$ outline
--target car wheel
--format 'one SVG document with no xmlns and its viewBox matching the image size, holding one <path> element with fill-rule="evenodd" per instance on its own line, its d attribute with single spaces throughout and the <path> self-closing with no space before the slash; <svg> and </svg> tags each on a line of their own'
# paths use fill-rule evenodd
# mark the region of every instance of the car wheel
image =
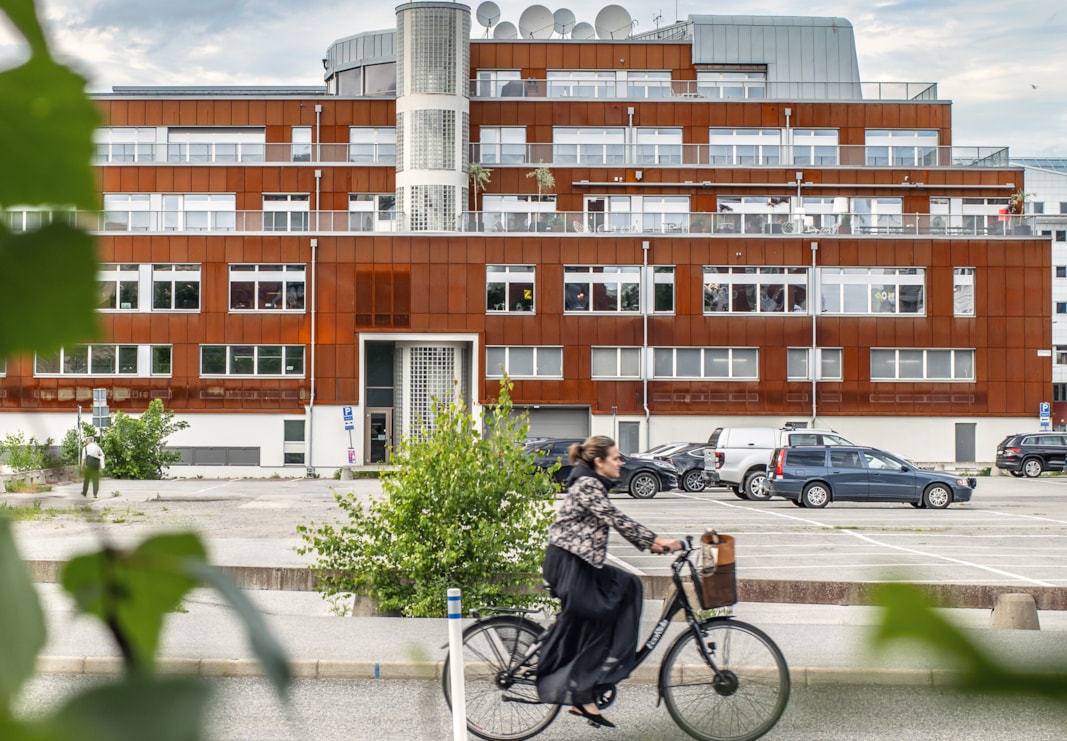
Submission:
<svg viewBox="0 0 1067 741">
<path fill-rule="evenodd" d="M 828 486 L 821 482 L 814 482 L 806 486 L 803 491 L 802 498 L 803 506 L 813 508 L 822 508 L 826 506 L 830 500 L 830 491 Z"/>
<path fill-rule="evenodd" d="M 732 493 L 738 498 L 743 500 L 747 499 L 745 495 L 739 487 L 732 487 Z"/>
<path fill-rule="evenodd" d="M 1015 470 L 1013 470 L 1009 473 L 1014 477 L 1023 477 L 1025 474 L 1021 471 Z"/>
<path fill-rule="evenodd" d="M 659 492 L 659 486 L 656 478 L 652 473 L 642 472 L 634 475 L 631 479 L 628 486 L 629 492 L 633 497 L 641 499 L 654 497 Z"/>
<path fill-rule="evenodd" d="M 789 501 L 795 506 L 801 508 L 805 507 L 805 506 L 804 502 L 800 499 L 795 499 L 797 500 L 790 499 Z"/>
<path fill-rule="evenodd" d="M 685 473 L 682 478 L 682 489 L 688 492 L 702 492 L 705 488 L 705 482 L 702 470 L 695 468 Z"/>
<path fill-rule="evenodd" d="M 910 505 L 914 508 L 919 508 L 923 507 L 923 503 L 924 502 L 921 501 L 917 502 L 909 502 Z"/>
<path fill-rule="evenodd" d="M 1043 470 L 1042 464 L 1040 460 L 1036 458 L 1027 458 L 1022 465 L 1022 470 L 1024 475 L 1029 478 L 1034 478 L 1040 476 Z"/>
<path fill-rule="evenodd" d="M 935 484 L 928 487 L 924 493 L 923 498 L 923 503 L 927 508 L 940 509 L 946 508 L 952 502 L 952 495 L 947 486 L 940 484 Z"/>
<path fill-rule="evenodd" d="M 765 490 L 766 471 L 757 470 L 750 473 L 746 476 L 744 487 L 745 497 L 750 500 L 757 501 L 765 501 L 771 498 Z"/>
</svg>

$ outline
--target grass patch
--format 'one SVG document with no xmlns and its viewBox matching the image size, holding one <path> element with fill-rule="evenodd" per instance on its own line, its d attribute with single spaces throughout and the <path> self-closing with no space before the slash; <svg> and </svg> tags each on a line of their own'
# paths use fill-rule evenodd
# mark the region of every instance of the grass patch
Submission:
<svg viewBox="0 0 1067 741">
<path fill-rule="evenodd" d="M 38 493 L 51 491 L 53 486 L 44 484 L 37 484 L 23 480 L 12 480 L 5 483 L 6 490 L 10 493 Z"/>
<path fill-rule="evenodd" d="M 123 510 L 113 510 L 107 507 L 94 510 L 86 505 L 75 506 L 45 507 L 40 500 L 35 500 L 31 503 L 24 505 L 13 505 L 0 501 L 0 517 L 6 517 L 14 521 L 30 522 L 51 520 L 66 517 L 85 519 L 91 522 L 109 522 L 119 524 L 145 518 L 144 512 L 127 507 Z"/>
</svg>

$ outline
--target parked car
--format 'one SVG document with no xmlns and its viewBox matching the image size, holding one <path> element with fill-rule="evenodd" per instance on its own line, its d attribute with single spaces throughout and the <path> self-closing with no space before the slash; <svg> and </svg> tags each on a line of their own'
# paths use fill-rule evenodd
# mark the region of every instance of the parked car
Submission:
<svg viewBox="0 0 1067 741">
<path fill-rule="evenodd" d="M 624 463 L 621 470 L 619 479 L 613 490 L 626 492 L 636 498 L 652 498 L 660 491 L 668 491 L 677 487 L 678 483 L 677 471 L 671 462 L 655 459 L 645 459 L 623 456 Z M 565 482 L 573 467 L 568 458 L 568 452 L 572 444 L 585 441 L 577 438 L 555 438 L 526 445 L 525 449 L 533 458 L 534 465 L 547 469 L 559 461 L 560 467 L 553 475 L 554 479 L 561 484 Z"/>
<path fill-rule="evenodd" d="M 999 469 L 1007 471 L 1017 477 L 1036 477 L 1046 471 L 1061 471 L 1067 458 L 1067 435 L 1060 433 L 1042 432 L 1009 435 L 996 448 L 996 464 Z"/>
<path fill-rule="evenodd" d="M 688 492 L 697 492 L 705 490 L 704 472 L 704 453 L 707 443 L 682 442 L 670 442 L 655 446 L 646 451 L 632 454 L 632 458 L 667 460 L 674 464 L 677 470 L 680 488 Z"/>
<path fill-rule="evenodd" d="M 830 430 L 785 427 L 781 428 L 765 427 L 715 428 L 707 442 L 704 476 L 708 484 L 729 486 L 739 498 L 754 500 L 765 500 L 769 498 L 762 488 L 773 450 L 780 447 L 804 445 L 855 445 L 852 441 Z"/>
<path fill-rule="evenodd" d="M 653 447 L 646 451 L 631 454 L 631 457 L 646 459 L 657 458 L 664 459 L 668 458 L 678 451 L 690 446 L 702 445 L 705 443 L 677 442 L 668 442 Z"/>
<path fill-rule="evenodd" d="M 784 447 L 776 450 L 765 483 L 765 491 L 772 497 L 783 497 L 802 507 L 822 508 L 831 502 L 853 501 L 862 502 L 905 502 L 917 507 L 943 509 L 953 502 L 969 502 L 978 481 L 974 478 L 959 477 L 949 473 L 924 470 L 892 453 L 868 447 L 833 445 L 834 446 Z"/>
</svg>

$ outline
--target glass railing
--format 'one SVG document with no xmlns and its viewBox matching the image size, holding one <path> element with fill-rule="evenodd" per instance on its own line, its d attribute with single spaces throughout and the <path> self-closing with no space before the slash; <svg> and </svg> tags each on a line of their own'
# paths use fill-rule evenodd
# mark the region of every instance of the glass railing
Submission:
<svg viewBox="0 0 1067 741">
<path fill-rule="evenodd" d="M 636 212 L 545 212 L 534 210 L 464 212 L 457 217 L 452 231 L 513 234 L 552 233 L 607 235 L 640 234 L 746 236 L 805 236 L 823 234 L 966 237 L 1028 235 L 1036 234 L 1037 215 L 985 214 L 981 215 L 836 213 Z M 87 231 L 105 234 L 170 233 L 314 233 L 318 234 L 413 233 L 403 212 L 294 211 L 162 212 L 147 211 L 61 212 L 16 209 L 0 212 L 4 225 L 13 232 L 32 231 L 54 221 L 75 224 Z"/>
<path fill-rule="evenodd" d="M 240 146 L 222 142 L 205 142 L 195 145 L 138 145 L 140 149 L 132 150 L 114 145 L 110 149 L 98 148 L 94 156 L 94 164 L 202 165 L 303 163 L 314 162 L 394 166 L 396 162 L 395 144 L 356 144 L 336 143 L 308 144 L 274 143 L 244 144 Z"/>
<path fill-rule="evenodd" d="M 520 80 L 470 80 L 469 95 L 473 99 L 518 98 L 541 99 L 590 99 L 726 101 L 742 102 L 746 100 L 843 100 L 847 101 L 888 100 L 904 101 L 937 100 L 937 84 L 929 82 L 906 82 L 754 81 L 749 79 L 732 84 L 728 81 L 665 80 L 542 79 L 529 78 Z"/>
</svg>

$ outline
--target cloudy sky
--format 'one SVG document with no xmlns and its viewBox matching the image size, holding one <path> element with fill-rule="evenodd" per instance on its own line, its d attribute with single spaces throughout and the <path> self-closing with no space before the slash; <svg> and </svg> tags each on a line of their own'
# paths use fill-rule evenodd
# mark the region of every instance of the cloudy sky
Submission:
<svg viewBox="0 0 1067 741">
<path fill-rule="evenodd" d="M 952 100 L 955 145 L 1010 146 L 1014 155 L 1067 156 L 1067 10 L 1062 0 L 1032 0 L 1026 4 L 995 0 L 764 0 L 757 6 L 759 15 L 843 16 L 855 27 L 861 75 L 865 81 L 938 82 L 940 98 Z M 364 31 L 395 27 L 395 3 L 366 0 L 186 0 L 164 3 L 141 0 L 37 0 L 54 48 L 89 77 L 91 91 L 108 91 L 114 85 L 322 85 L 322 58 L 333 40 Z M 615 0 L 632 14 L 638 34 L 668 23 L 691 14 L 744 13 L 753 10 L 704 0 Z M 579 21 L 593 22 L 604 2 L 585 0 L 540 1 L 550 9 L 571 8 Z M 23 51 L 5 18 L 0 18 L 0 67 L 14 65 Z M 521 11 L 535 1 L 497 0 L 503 19 L 517 23 Z M 481 0 L 467 3 L 474 11 Z M 482 31 L 475 22 L 473 36 Z"/>
</svg>

